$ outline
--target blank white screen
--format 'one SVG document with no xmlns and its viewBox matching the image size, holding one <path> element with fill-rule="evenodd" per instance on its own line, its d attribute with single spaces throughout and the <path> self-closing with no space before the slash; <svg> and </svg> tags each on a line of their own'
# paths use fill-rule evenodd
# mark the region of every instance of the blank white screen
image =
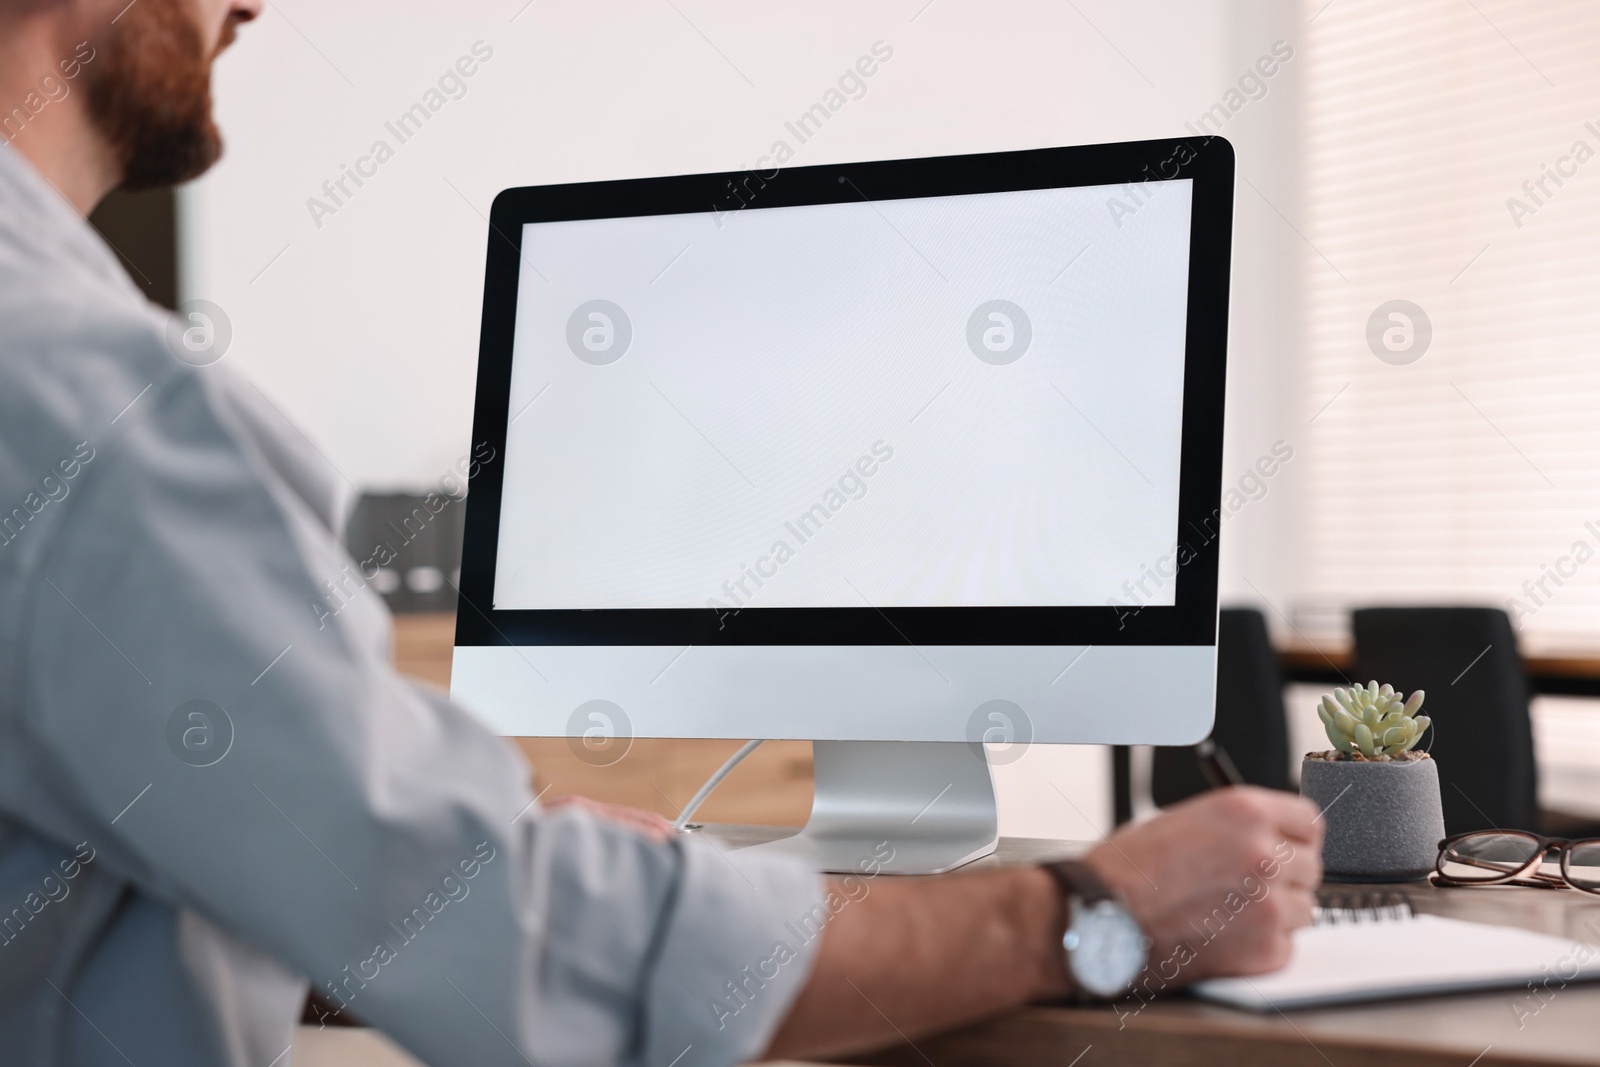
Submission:
<svg viewBox="0 0 1600 1067">
<path fill-rule="evenodd" d="M 848 204 L 529 224 L 524 228 L 495 589 L 497 609 L 1084 605 L 1173 603 L 1173 582 L 1131 595 L 1142 569 L 1169 553 L 1176 537 L 1192 182 L 1152 183 L 1136 211 L 1122 187 L 1088 187 Z M 569 318 L 597 298 L 621 308 L 632 335 L 623 356 L 603 366 L 580 358 L 568 342 Z M 1012 349 L 976 355 L 967 330 L 975 311 L 999 298 L 1023 310 L 1032 341 L 1013 363 L 991 361 L 1018 352 L 1021 318 L 979 318 L 991 344 Z M 593 346 L 614 345 L 589 360 L 617 352 L 623 324 L 605 309 L 606 320 L 580 316 Z"/>
</svg>

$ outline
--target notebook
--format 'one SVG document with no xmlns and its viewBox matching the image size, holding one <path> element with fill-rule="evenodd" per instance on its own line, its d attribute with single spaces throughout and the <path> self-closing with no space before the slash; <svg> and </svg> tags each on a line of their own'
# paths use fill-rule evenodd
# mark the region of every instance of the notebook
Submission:
<svg viewBox="0 0 1600 1067">
<path fill-rule="evenodd" d="M 1278 972 L 1246 978 L 1209 979 L 1196 983 L 1192 990 L 1202 998 L 1248 1010 L 1264 1012 L 1447 993 L 1523 986 L 1549 980 L 1552 991 L 1567 983 L 1600 979 L 1600 948 L 1580 941 L 1525 930 L 1415 913 L 1404 894 L 1325 898 L 1312 925 L 1295 932 L 1292 962 Z"/>
</svg>

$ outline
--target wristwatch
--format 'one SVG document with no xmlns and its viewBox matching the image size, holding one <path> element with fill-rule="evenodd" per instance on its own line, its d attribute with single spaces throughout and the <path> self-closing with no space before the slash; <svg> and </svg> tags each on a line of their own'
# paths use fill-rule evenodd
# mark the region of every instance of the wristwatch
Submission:
<svg viewBox="0 0 1600 1067">
<path fill-rule="evenodd" d="M 1067 922 L 1062 941 L 1068 971 L 1079 991 L 1100 998 L 1112 998 L 1127 991 L 1147 963 L 1148 941 L 1138 923 L 1121 900 L 1086 863 L 1074 861 L 1058 861 L 1041 865 L 1060 887 L 1067 904 Z"/>
</svg>

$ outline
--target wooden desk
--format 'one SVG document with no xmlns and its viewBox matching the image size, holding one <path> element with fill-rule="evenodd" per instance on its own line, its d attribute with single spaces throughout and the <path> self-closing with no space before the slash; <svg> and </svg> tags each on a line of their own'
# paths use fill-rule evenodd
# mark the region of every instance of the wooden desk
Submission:
<svg viewBox="0 0 1600 1067">
<path fill-rule="evenodd" d="M 847 1060 L 850 1064 L 925 1067 L 1049 1064 L 1059 1067 L 1113 1067 L 1117 1065 L 1347 1067 L 1501 1067 L 1505 1065 L 1600 1064 L 1600 988 L 1600 984 L 1562 988 L 1541 1007 L 1526 989 L 1259 1016 L 1181 996 L 1157 1000 L 1125 1020 L 1111 1007 L 1032 1006 L 987 1022 Z M 1505 889 L 1438 889 L 1422 883 L 1405 887 L 1418 911 L 1519 927 L 1600 944 L 1600 897 L 1569 890 Z M 1082 853 L 1085 843 L 1002 838 L 998 852 L 971 867 L 1037 862 Z M 706 831 L 730 848 L 783 835 L 771 827 L 717 826 Z M 1512 1003 L 1539 1010 L 1518 1024 Z"/>
</svg>

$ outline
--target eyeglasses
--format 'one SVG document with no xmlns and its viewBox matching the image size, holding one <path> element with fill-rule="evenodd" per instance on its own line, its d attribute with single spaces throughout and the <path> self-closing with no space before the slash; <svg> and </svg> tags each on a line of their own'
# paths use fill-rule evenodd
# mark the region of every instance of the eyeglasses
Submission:
<svg viewBox="0 0 1600 1067">
<path fill-rule="evenodd" d="M 1545 888 L 1571 887 L 1600 895 L 1600 838 L 1574 840 L 1546 837 L 1520 831 L 1487 830 L 1453 835 L 1440 843 L 1433 880 L 1435 884 L 1449 886 L 1499 885 L 1507 884 Z M 1543 869 L 1552 849 L 1559 855 L 1559 874 Z"/>
</svg>

